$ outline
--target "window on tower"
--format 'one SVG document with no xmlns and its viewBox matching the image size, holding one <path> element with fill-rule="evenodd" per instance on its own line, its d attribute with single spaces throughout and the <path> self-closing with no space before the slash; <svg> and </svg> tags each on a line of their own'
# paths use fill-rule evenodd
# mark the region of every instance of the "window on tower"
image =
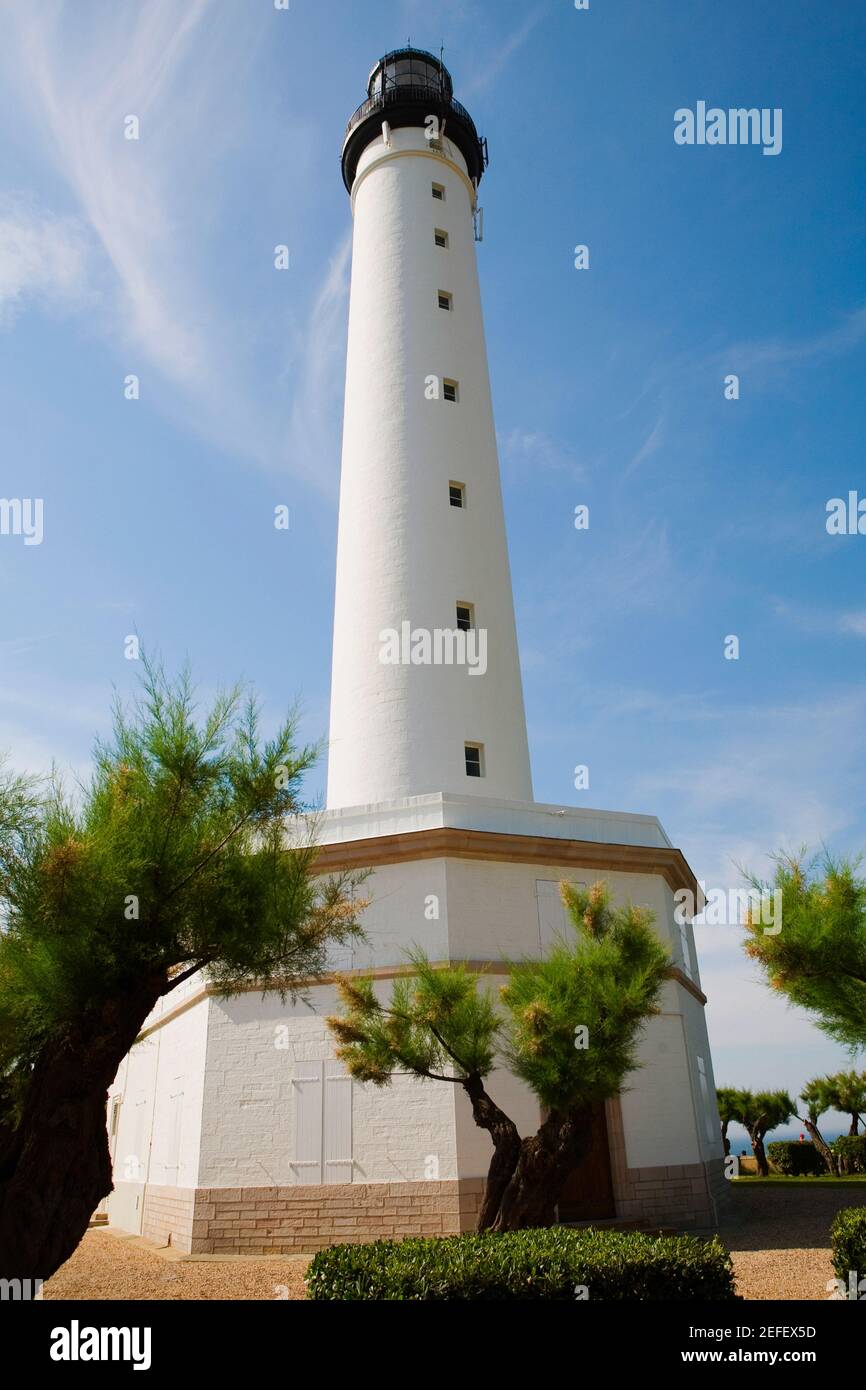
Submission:
<svg viewBox="0 0 866 1390">
<path fill-rule="evenodd" d="M 461 508 L 465 508 L 465 485 L 455 482 L 449 482 L 449 499 L 451 507 Z"/>
<path fill-rule="evenodd" d="M 451 311 L 453 306 L 453 295 L 449 292 L 440 291 L 438 293 L 438 305 L 440 309 L 447 311 Z"/>
<path fill-rule="evenodd" d="M 484 777 L 484 752 L 483 745 L 466 743 L 465 747 L 465 765 L 466 775 L 470 777 Z"/>
<path fill-rule="evenodd" d="M 443 388 L 444 400 L 452 402 L 457 402 L 459 397 L 459 387 L 456 381 L 446 379 L 443 384 Z"/>
<path fill-rule="evenodd" d="M 433 183 L 432 186 L 432 194 L 433 198 L 439 201 L 445 201 L 445 188 L 441 184 Z"/>
<path fill-rule="evenodd" d="M 463 602 L 458 602 L 456 606 L 456 621 L 458 630 L 464 631 L 468 631 L 474 628 L 475 624 L 474 617 L 474 605 Z"/>
<path fill-rule="evenodd" d="M 434 239 L 436 246 L 448 249 L 449 241 L 448 233 L 441 229 L 434 229 Z"/>
</svg>

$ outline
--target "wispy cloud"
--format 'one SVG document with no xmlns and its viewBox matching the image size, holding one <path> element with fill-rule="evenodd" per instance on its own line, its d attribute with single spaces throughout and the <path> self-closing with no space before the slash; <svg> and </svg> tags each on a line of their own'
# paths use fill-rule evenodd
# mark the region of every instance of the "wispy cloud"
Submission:
<svg viewBox="0 0 866 1390">
<path fill-rule="evenodd" d="M 730 370 L 755 373 L 780 369 L 812 360 L 822 360 L 842 355 L 866 342 L 866 305 L 847 314 L 840 324 L 807 337 L 775 337 L 732 344 L 716 356 L 716 361 Z"/>
<path fill-rule="evenodd" d="M 623 476 L 629 476 L 635 471 L 648 459 L 655 455 L 662 446 L 664 438 L 664 416 L 660 414 L 655 423 L 639 449 L 626 467 Z"/>
<path fill-rule="evenodd" d="M 244 80 L 269 29 L 270 15 L 244 16 L 211 0 L 148 0 L 148 5 L 101 7 L 88 12 L 64 0 L 45 0 L 37 6 L 16 6 L 6 18 L 5 74 L 31 118 L 30 135 L 63 179 L 75 213 L 24 219 L 20 208 L 1 236 L 0 302 L 21 303 L 29 292 L 65 302 L 85 293 L 85 268 L 100 307 L 89 323 L 114 343 L 123 370 L 161 378 L 160 403 L 165 412 L 224 451 L 274 470 L 290 469 L 320 487 L 332 488 L 337 461 L 332 441 L 324 448 L 322 401 L 334 405 L 329 374 L 344 343 L 340 317 L 347 250 L 341 246 L 319 289 L 305 283 L 300 304 L 271 295 L 266 321 L 250 327 L 238 313 L 224 269 L 224 249 L 214 237 L 224 209 L 226 162 L 255 130 L 251 85 Z M 271 376 L 261 370 L 261 341 L 292 341 L 285 319 L 292 302 L 298 330 L 281 380 L 279 360 Z M 293 164 L 295 202 L 302 204 L 307 161 L 298 124 L 289 136 L 300 152 Z M 125 120 L 137 117 L 140 139 L 125 139 Z M 57 255 L 43 256 L 48 237 Z"/>
<path fill-rule="evenodd" d="M 774 599 L 772 605 L 775 614 L 801 631 L 816 635 L 827 636 L 837 634 L 862 638 L 866 638 L 866 610 L 837 611 L 803 604 L 797 604 L 781 599 Z"/>
<path fill-rule="evenodd" d="M 545 3 L 536 6 L 529 12 L 521 24 L 493 49 L 485 52 L 474 73 L 466 75 L 461 84 L 461 91 L 465 96 L 470 97 L 492 86 L 516 54 L 521 49 L 548 11 L 549 5 Z"/>
<path fill-rule="evenodd" d="M 514 428 L 499 439 L 499 449 L 504 464 L 520 469 L 528 469 L 535 473 L 540 469 L 546 472 L 565 473 L 581 479 L 585 474 L 585 469 L 574 457 L 570 449 L 542 431 L 537 431 Z"/>
<path fill-rule="evenodd" d="M 288 432 L 288 459 L 294 472 L 331 489 L 336 485 L 339 467 L 339 450 L 346 343 L 346 316 L 348 293 L 348 274 L 351 251 L 351 234 L 347 233 L 332 259 L 323 282 L 314 298 L 295 356 L 301 368 L 296 384 Z"/>
<path fill-rule="evenodd" d="M 5 195 L 0 200 L 0 323 L 7 328 L 27 300 L 35 299 L 52 311 L 79 307 L 90 299 L 87 264 L 90 249 L 85 225 L 80 219 L 69 216 L 58 217 L 22 198 Z"/>
</svg>

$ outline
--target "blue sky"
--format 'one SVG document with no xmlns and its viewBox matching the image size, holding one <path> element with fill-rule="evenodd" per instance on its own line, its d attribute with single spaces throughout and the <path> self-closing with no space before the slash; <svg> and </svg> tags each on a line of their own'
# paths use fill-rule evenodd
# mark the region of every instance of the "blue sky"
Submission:
<svg viewBox="0 0 866 1390">
<path fill-rule="evenodd" d="M 10 0 L 0 19 L 0 495 L 44 498 L 44 543 L 0 536 L 0 740 L 21 767 L 86 766 L 94 732 L 106 728 L 111 692 L 135 684 L 122 644 L 131 631 L 176 667 L 188 656 L 204 695 L 240 674 L 254 683 L 272 720 L 299 695 L 309 737 L 326 734 L 350 225 L 338 159 L 342 133 L 377 56 L 404 41 L 445 52 L 457 93 L 490 141 L 491 164 L 482 186 L 486 238 L 479 252 L 537 800 L 655 813 L 708 885 L 738 885 L 737 863 L 765 872 L 767 851 L 804 844 L 855 853 L 866 845 L 863 768 L 866 751 L 866 537 L 827 536 L 826 501 L 865 486 L 866 265 L 862 109 L 866 22 L 856 6 L 792 0 L 662 3 L 487 0 L 293 0 L 287 13 L 268 0 L 91 0 L 74 4 Z M 789 1087 L 847 1058 L 755 981 L 733 927 L 698 930 L 718 1082 Z M 673 111 L 697 104 L 783 108 L 783 149 L 676 146 Z M 275 244 L 291 247 L 291 270 L 273 270 Z M 574 792 L 575 764 L 589 764 L 590 791 Z M 273 529 L 273 507 L 290 506 L 291 530 Z M 723 399 L 726 374 L 740 375 L 740 400 Z M 590 270 L 574 270 L 575 244 L 590 246 Z M 590 531 L 574 531 L 577 504 L 590 505 Z M 142 138 L 124 140 L 123 119 L 138 114 Z M 740 660 L 723 659 L 726 635 L 740 637 Z M 140 377 L 140 400 L 123 398 L 127 373 Z"/>
</svg>

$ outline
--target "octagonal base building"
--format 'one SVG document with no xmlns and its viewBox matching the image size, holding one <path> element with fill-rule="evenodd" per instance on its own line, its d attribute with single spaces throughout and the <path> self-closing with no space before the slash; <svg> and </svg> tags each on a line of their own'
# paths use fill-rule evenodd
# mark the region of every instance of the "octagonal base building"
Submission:
<svg viewBox="0 0 866 1390">
<path fill-rule="evenodd" d="M 676 965 L 641 1042 L 640 1063 L 621 1095 L 599 1111 L 594 1150 L 566 1183 L 557 1212 L 560 1220 L 711 1228 L 724 1190 L 723 1157 L 702 994 L 691 927 L 674 919 L 675 891 L 699 892 L 690 868 L 654 817 L 534 803 L 476 258 L 479 185 L 487 164 L 486 148 L 439 58 L 409 47 L 387 55 L 372 68 L 367 98 L 349 122 L 341 163 L 354 221 L 336 583 L 327 811 L 316 822 L 321 872 L 370 867 L 362 943 L 333 957 L 332 970 L 372 974 L 385 996 L 414 944 L 436 962 L 467 961 L 486 970 L 492 990 L 507 979 L 508 960 L 541 954 L 567 926 L 558 883 L 607 881 L 616 900 L 646 904 Z M 338 1059 L 324 1018 L 338 1008 L 333 975 L 322 977 L 294 1004 L 256 989 L 222 1000 L 200 976 L 161 1003 L 121 1068 L 109 1095 L 109 1130 L 116 1184 L 107 1204 L 111 1224 L 192 1253 L 304 1252 L 338 1241 L 473 1230 L 492 1148 L 460 1087 L 397 1075 L 386 1089 L 353 1082 Z M 538 1129 L 540 1105 L 504 1067 L 490 1076 L 489 1091 L 525 1134 Z"/>
</svg>

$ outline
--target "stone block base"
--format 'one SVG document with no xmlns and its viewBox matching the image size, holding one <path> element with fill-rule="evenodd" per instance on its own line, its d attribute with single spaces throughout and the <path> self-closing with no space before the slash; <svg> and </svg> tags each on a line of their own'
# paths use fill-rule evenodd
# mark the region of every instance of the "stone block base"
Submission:
<svg viewBox="0 0 866 1390">
<path fill-rule="evenodd" d="M 192 1254 L 287 1254 L 313 1252 L 331 1244 L 420 1235 L 442 1235 L 474 1230 L 484 1187 L 483 1178 L 443 1181 L 247 1188 L 206 1188 L 192 1189 L 148 1187 L 145 1192 L 141 1233 L 146 1239 Z"/>
<path fill-rule="evenodd" d="M 421 1235 L 446 1235 L 475 1230 L 485 1181 L 476 1178 L 446 1181 L 275 1187 L 186 1189 L 149 1186 L 145 1191 L 141 1234 L 148 1239 L 189 1254 L 308 1254 L 332 1244 Z M 613 1163 L 617 1219 L 684 1230 L 717 1225 L 720 1201 L 728 1194 L 721 1159 L 708 1163 L 631 1170 Z"/>
</svg>

